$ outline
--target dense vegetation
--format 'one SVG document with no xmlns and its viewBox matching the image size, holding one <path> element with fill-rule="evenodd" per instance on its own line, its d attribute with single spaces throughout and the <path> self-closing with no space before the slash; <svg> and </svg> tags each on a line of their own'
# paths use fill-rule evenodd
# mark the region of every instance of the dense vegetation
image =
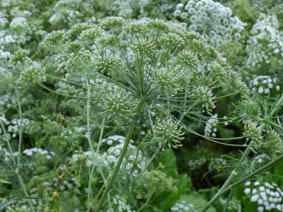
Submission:
<svg viewBox="0 0 283 212">
<path fill-rule="evenodd" d="M 283 211 L 283 29 L 283 0 L 154 0 L 104 0 L 0 0 L 0 211 L 17 212 L 86 212 L 216 212 Z"/>
</svg>

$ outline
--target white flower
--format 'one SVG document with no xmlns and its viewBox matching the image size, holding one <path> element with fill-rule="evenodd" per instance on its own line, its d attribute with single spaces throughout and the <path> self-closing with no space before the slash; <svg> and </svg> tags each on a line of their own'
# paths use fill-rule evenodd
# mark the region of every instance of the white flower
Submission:
<svg viewBox="0 0 283 212">
<path fill-rule="evenodd" d="M 263 212 L 264 210 L 265 209 L 261 206 L 259 206 L 257 211 L 259 212 Z"/>
<path fill-rule="evenodd" d="M 260 94 L 262 94 L 264 90 L 263 87 L 259 87 L 258 92 Z"/>
<path fill-rule="evenodd" d="M 250 180 L 249 182 L 248 180 L 245 184 L 245 186 L 250 186 L 251 184 Z"/>
<path fill-rule="evenodd" d="M 260 186 L 259 189 L 260 191 L 264 191 L 266 189 L 262 186 Z"/>
<path fill-rule="evenodd" d="M 259 199 L 259 195 L 257 193 L 255 196 L 254 194 L 251 198 L 251 201 L 254 202 L 255 202 Z"/>
<path fill-rule="evenodd" d="M 248 195 L 249 193 L 250 195 L 250 190 L 251 192 L 250 188 L 245 188 L 244 193 Z"/>
<path fill-rule="evenodd" d="M 33 152 L 31 149 L 27 149 L 22 152 L 28 156 L 32 156 Z"/>
<path fill-rule="evenodd" d="M 21 17 L 17 17 L 15 18 L 14 18 L 10 24 L 10 27 L 13 28 L 22 27 L 26 27 L 28 26 L 27 21 L 25 18 Z"/>
</svg>

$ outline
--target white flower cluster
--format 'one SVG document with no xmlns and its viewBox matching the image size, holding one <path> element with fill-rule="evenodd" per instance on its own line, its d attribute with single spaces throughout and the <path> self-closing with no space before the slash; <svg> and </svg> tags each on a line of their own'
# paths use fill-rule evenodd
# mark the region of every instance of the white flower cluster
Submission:
<svg viewBox="0 0 283 212">
<path fill-rule="evenodd" d="M 252 198 L 250 198 L 251 202 L 255 202 L 258 205 L 257 210 L 258 212 L 269 211 L 282 211 L 283 209 L 283 198 L 282 200 L 283 195 L 283 191 L 278 185 L 274 183 L 269 184 L 271 183 L 266 182 L 262 183 L 258 181 L 253 182 L 247 181 L 245 185 L 244 193 Z"/>
<path fill-rule="evenodd" d="M 89 167 L 93 165 L 94 166 L 100 165 L 109 170 L 116 165 L 125 141 L 125 137 L 117 135 L 114 135 L 102 140 L 101 144 L 105 146 L 110 146 L 107 151 L 101 154 L 95 152 L 87 151 L 81 154 L 73 154 L 72 159 L 75 163 L 78 159 L 82 159 L 86 158 L 86 165 Z M 131 171 L 133 166 L 137 167 L 131 172 L 132 176 L 137 176 L 140 170 L 144 170 L 146 168 L 147 160 L 142 154 L 142 152 L 138 152 L 137 148 L 133 145 L 133 141 L 131 140 L 128 148 L 126 157 L 120 168 L 127 172 Z"/>
<path fill-rule="evenodd" d="M 197 210 L 195 209 L 193 204 L 189 204 L 185 201 L 181 201 L 180 203 L 176 203 L 173 207 L 172 206 L 169 212 L 197 212 Z"/>
<path fill-rule="evenodd" d="M 76 187 L 80 187 L 81 185 L 81 184 L 76 177 L 73 177 L 69 180 L 63 180 L 61 184 L 59 186 L 59 190 L 62 191 L 71 190 L 76 189 L 76 193 L 79 194 L 81 193 L 80 190 L 75 188 Z M 55 182 L 58 180 L 54 180 L 53 182 L 53 186 L 56 186 L 57 183 Z"/>
<path fill-rule="evenodd" d="M 30 32 L 30 28 L 26 19 L 27 18 L 21 17 L 15 17 L 10 23 L 10 24 L 8 23 L 5 15 L 0 13 L 0 50 L 1 48 L 4 52 L 5 50 L 5 46 L 13 44 L 22 44 L 30 40 L 30 38 L 27 34 Z M 6 27 L 4 26 L 8 25 L 9 24 L 9 28 L 5 29 Z"/>
<path fill-rule="evenodd" d="M 248 63 L 249 67 L 258 67 L 262 63 L 269 64 L 271 56 L 276 56 L 279 58 L 283 58 L 283 37 L 279 30 L 279 25 L 277 17 L 273 14 L 272 16 L 261 14 L 259 18 L 255 24 L 254 24 L 252 29 L 250 33 L 252 35 L 249 37 L 248 44 L 246 50 L 249 56 Z"/>
<path fill-rule="evenodd" d="M 0 146 L 0 157 L 3 157 L 6 162 L 9 162 L 10 160 L 10 158 L 16 157 L 20 154 L 17 152 L 11 152 L 9 151 L 5 148 Z"/>
<path fill-rule="evenodd" d="M 27 18 L 21 17 L 15 17 L 11 22 L 10 24 L 10 28 L 13 29 L 23 29 L 29 27 L 28 23 L 26 19 Z"/>
<path fill-rule="evenodd" d="M 24 85 L 28 85 L 32 83 L 33 84 L 37 84 L 35 83 L 46 81 L 46 76 L 44 75 L 45 71 L 45 69 L 41 67 L 41 65 L 37 63 L 35 63 L 31 65 L 23 70 L 20 75 L 19 82 Z"/>
<path fill-rule="evenodd" d="M 32 148 L 30 149 L 25 149 L 23 152 L 24 154 L 28 156 L 32 156 L 34 154 L 38 154 L 43 155 L 49 160 L 53 158 L 51 157 L 55 155 L 55 153 L 53 152 L 49 152 L 46 150 L 44 150 L 40 148 Z"/>
<path fill-rule="evenodd" d="M 5 27 L 7 24 L 8 23 L 7 14 L 4 13 L 0 11 L 0 27 Z"/>
<path fill-rule="evenodd" d="M 272 90 L 275 91 L 280 91 L 280 87 L 278 78 L 273 78 L 269 76 L 265 75 L 267 76 L 258 76 L 249 82 L 249 85 L 252 90 L 260 94 L 270 94 Z"/>
<path fill-rule="evenodd" d="M 23 130 L 24 133 L 27 127 L 31 127 L 30 126 L 33 122 L 34 121 L 24 118 L 22 119 L 14 119 L 9 123 L 8 130 L 9 133 L 12 133 L 12 137 L 14 138 L 19 133 L 20 129 L 21 126 Z"/>
<path fill-rule="evenodd" d="M 135 212 L 135 210 L 132 210 L 129 204 L 127 204 L 126 200 L 123 199 L 117 195 L 115 196 L 114 196 L 113 200 L 112 207 L 107 210 L 106 212 Z"/>
<path fill-rule="evenodd" d="M 220 158 L 211 158 L 210 161 L 208 168 L 210 170 L 215 170 L 219 172 L 224 168 L 227 167 L 228 163 L 227 165 L 227 161 L 222 158 L 218 157 Z"/>
<path fill-rule="evenodd" d="M 4 51 L 0 49 L 0 59 L 3 59 L 7 60 L 11 58 L 12 54 L 8 51 Z M 5 69 L 3 69 L 3 70 L 4 73 Z M 2 71 L 2 70 L 0 70 L 1 73 Z"/>
<path fill-rule="evenodd" d="M 84 4 L 82 4 L 82 1 L 78 1 L 78 2 L 71 0 L 59 0 L 55 5 L 53 8 L 53 14 L 49 19 L 49 23 L 54 24 L 60 23 L 60 22 L 64 23 L 72 22 L 76 19 L 83 17 L 83 14 L 77 10 L 79 6 L 79 5 L 84 6 Z"/>
<path fill-rule="evenodd" d="M 104 165 L 108 168 L 110 168 L 116 164 L 120 155 L 120 153 L 124 145 L 125 141 L 125 137 L 117 135 L 115 135 L 102 140 L 102 144 L 106 144 L 106 145 L 110 146 L 107 151 L 102 155 L 105 160 L 104 161 Z M 126 171 L 130 171 L 134 165 L 135 166 L 137 167 L 133 170 L 132 176 L 137 176 L 139 172 L 139 170 L 144 170 L 146 167 L 147 161 L 145 157 L 144 158 L 141 151 L 137 152 L 137 148 L 133 145 L 133 141 L 131 139 L 128 147 L 126 159 L 123 162 L 121 167 Z"/>
<path fill-rule="evenodd" d="M 4 31 L 0 31 L 0 42 L 1 46 L 4 46 L 6 44 L 16 43 L 16 41 L 15 36 L 12 35 L 7 33 L 7 32 L 3 30 Z"/>
<path fill-rule="evenodd" d="M 14 102 L 12 98 L 11 100 L 11 96 L 7 94 L 0 96 L 0 113 L 1 113 L 4 108 L 6 110 L 12 107 L 12 106 Z M 3 107 L 3 109 L 1 108 Z"/>
<path fill-rule="evenodd" d="M 89 167 L 93 165 L 97 165 L 99 163 L 103 162 L 103 158 L 98 154 L 94 153 L 96 152 L 92 153 L 91 151 L 88 151 L 84 152 L 82 154 L 76 153 L 72 155 L 72 162 L 75 162 L 79 160 L 80 158 L 81 160 L 86 158 L 86 166 Z"/>
<path fill-rule="evenodd" d="M 270 160 L 271 162 L 271 158 L 266 154 L 265 153 L 258 155 L 254 157 L 251 163 L 250 169 L 253 170 L 255 170 L 261 167 L 265 164 L 267 164 Z"/>
<path fill-rule="evenodd" d="M 22 199 L 24 200 L 20 200 L 16 203 L 18 204 L 16 205 L 20 207 L 15 210 L 15 208 L 11 206 L 9 206 L 6 208 L 8 209 L 4 211 L 7 212 L 14 211 L 18 210 L 16 211 L 26 212 L 32 211 L 31 206 L 30 208 L 29 201 L 33 206 L 34 207 L 35 207 L 39 205 L 40 204 L 42 204 L 42 201 L 37 199 L 32 199 L 26 200 L 28 199 Z"/>
<path fill-rule="evenodd" d="M 199 168 L 207 162 L 206 158 L 202 157 L 200 157 L 198 158 L 193 160 L 189 160 L 187 163 L 189 170 L 192 171 L 198 168 Z"/>
<path fill-rule="evenodd" d="M 217 129 L 217 125 L 219 121 L 218 118 L 218 114 L 214 114 L 216 115 L 212 115 L 210 119 L 208 119 L 208 122 L 207 120 L 206 125 L 204 131 L 205 136 L 209 136 L 216 137 Z"/>
<path fill-rule="evenodd" d="M 198 32 L 201 34 L 215 46 L 221 46 L 226 42 L 230 42 L 233 40 L 237 41 L 241 37 L 240 33 L 244 28 L 246 24 L 240 21 L 238 17 L 233 17 L 231 9 L 211 0 L 190 0 L 185 4 L 181 3 L 177 4 L 174 16 L 178 17 L 190 24 L 189 28 L 191 31 Z"/>
<path fill-rule="evenodd" d="M 160 12 L 163 13 L 164 13 L 173 9 L 175 6 L 174 4 L 167 3 L 163 3 L 160 7 Z"/>
</svg>

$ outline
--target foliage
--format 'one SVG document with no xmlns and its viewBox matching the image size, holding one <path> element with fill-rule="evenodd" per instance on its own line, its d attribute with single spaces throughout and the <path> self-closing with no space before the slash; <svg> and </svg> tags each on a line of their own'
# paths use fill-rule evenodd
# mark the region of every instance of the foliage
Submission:
<svg viewBox="0 0 283 212">
<path fill-rule="evenodd" d="M 283 48 L 282 19 L 281 0 L 243 1 L 183 0 L 179 1 L 163 0 L 154 1 L 140 0 L 129 1 L 109 0 L 104 1 L 94 0 L 49 0 L 45 1 L 25 0 L 1 0 L 0 6 L 0 210 L 21 212 L 40 211 L 108 211 L 162 212 L 195 211 L 282 211 L 282 174 L 283 133 L 282 56 Z"/>
</svg>

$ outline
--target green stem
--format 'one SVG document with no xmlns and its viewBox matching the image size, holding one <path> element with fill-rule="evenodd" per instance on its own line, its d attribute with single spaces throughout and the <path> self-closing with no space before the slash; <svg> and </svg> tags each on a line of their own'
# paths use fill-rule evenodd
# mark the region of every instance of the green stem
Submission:
<svg viewBox="0 0 283 212">
<path fill-rule="evenodd" d="M 16 167 L 15 172 L 21 185 L 23 190 L 26 197 L 29 197 L 29 195 L 27 191 L 24 183 L 19 173 L 19 170 L 21 158 L 21 151 L 23 136 L 23 120 L 21 104 L 18 92 L 17 87 L 15 89 L 18 106 L 18 110 L 20 118 L 19 137 L 18 151 L 17 164 L 17 169 Z M 34 212 L 34 209 L 32 204 L 30 200 L 28 200 L 28 202 L 30 206 L 32 211 Z"/>
<path fill-rule="evenodd" d="M 283 93 L 280 98 L 276 104 L 271 112 L 270 116 L 272 117 L 276 112 L 278 110 L 279 110 L 282 105 L 283 101 Z"/>
<path fill-rule="evenodd" d="M 145 203 L 136 211 L 138 212 L 142 211 L 147 204 L 148 204 L 152 197 L 154 193 L 155 192 L 151 192 Z"/>
<path fill-rule="evenodd" d="M 204 212 L 211 206 L 211 204 L 214 202 L 219 198 L 222 193 L 222 191 L 226 189 L 230 184 L 234 178 L 237 174 L 239 168 L 240 168 L 243 161 L 248 155 L 250 153 L 251 147 L 253 143 L 254 142 L 250 142 L 248 146 L 242 156 L 237 167 L 233 170 L 228 178 L 218 191 L 208 203 L 204 209 L 201 211 Z"/>
<path fill-rule="evenodd" d="M 273 125 L 273 126 L 278 128 L 282 130 L 283 130 L 283 127 L 271 121 L 267 120 L 264 121 L 271 125 Z"/>
<path fill-rule="evenodd" d="M 91 134 L 90 127 L 90 89 L 88 86 L 87 91 L 87 135 L 89 146 L 91 150 L 92 155 L 94 155 L 94 151 L 93 146 L 91 141 L 90 132 Z M 90 199 L 92 195 L 91 188 L 90 190 L 91 184 L 91 178 L 93 173 L 93 169 L 90 175 L 88 190 L 88 212 L 90 209 Z"/>
<path fill-rule="evenodd" d="M 16 169 L 16 174 L 21 185 L 23 190 L 26 197 L 29 198 L 29 195 L 27 191 L 24 183 L 19 173 L 18 174 L 18 169 Z M 28 202 L 32 211 L 34 212 L 34 209 L 31 201 L 29 199 Z"/>
<path fill-rule="evenodd" d="M 22 124 L 23 126 L 23 121 L 22 112 L 21 105 L 18 92 L 17 88 L 16 86 L 15 93 L 16 91 L 16 95 L 18 106 L 18 110 L 20 118 L 19 136 L 18 154 L 17 163 L 17 167 L 21 166 L 20 165 L 21 148 L 22 144 L 22 138 L 23 128 Z"/>
<path fill-rule="evenodd" d="M 132 125 L 131 125 L 127 134 L 125 142 L 122 149 L 117 163 L 115 167 L 113 172 L 109 178 L 106 183 L 105 189 L 97 205 L 96 210 L 97 211 L 99 210 L 103 203 L 107 194 L 111 187 L 117 175 L 124 158 L 126 154 L 129 143 L 134 131 L 136 122 L 140 113 L 141 113 L 143 106 L 143 102 L 139 102 L 136 111 L 135 119 Z"/>
<path fill-rule="evenodd" d="M 234 183 L 230 185 L 218 192 L 217 193 L 217 198 L 215 194 L 215 197 L 214 197 L 212 202 L 212 199 L 202 211 L 203 212 L 205 212 L 213 202 L 214 202 L 222 195 L 233 188 L 244 182 L 257 174 L 266 169 L 269 168 L 277 162 L 282 159 L 283 159 L 283 154 L 276 159 L 268 163 L 255 171 L 248 175 L 242 178 Z"/>
<path fill-rule="evenodd" d="M 102 125 L 100 133 L 98 145 L 96 151 L 96 153 L 99 153 L 100 148 L 103 134 L 104 133 L 104 129 L 106 117 L 105 115 L 102 122 Z"/>
<path fill-rule="evenodd" d="M 91 133 L 90 128 L 90 88 L 87 81 L 87 87 L 88 85 L 87 92 L 87 127 L 88 141 L 92 154 L 92 155 L 96 157 L 98 152 L 99 152 L 99 146 L 100 146 L 103 134 L 105 121 L 106 117 L 104 117 L 100 133 L 99 140 L 98 148 L 97 149 L 95 154 L 94 149 L 91 141 L 90 134 Z M 90 211 L 90 200 L 92 195 L 91 188 L 91 182 L 94 171 L 95 166 L 93 165 L 92 169 L 91 169 L 88 186 L 88 211 Z M 105 178 L 101 169 L 100 165 L 98 165 L 98 168 L 100 172 L 103 179 L 105 179 Z M 100 190 L 102 191 L 104 189 Z M 103 188 L 105 187 L 101 187 Z"/>
</svg>

